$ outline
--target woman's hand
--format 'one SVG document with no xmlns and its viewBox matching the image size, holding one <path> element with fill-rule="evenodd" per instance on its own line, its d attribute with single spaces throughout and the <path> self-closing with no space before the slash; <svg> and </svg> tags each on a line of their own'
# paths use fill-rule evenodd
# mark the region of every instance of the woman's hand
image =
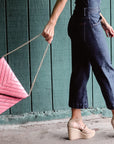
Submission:
<svg viewBox="0 0 114 144">
<path fill-rule="evenodd" d="M 108 24 L 108 22 L 104 23 L 106 24 L 102 23 L 101 24 L 105 32 L 107 37 L 114 37 L 114 31 L 111 25 Z"/>
<path fill-rule="evenodd" d="M 108 24 L 108 23 L 101 13 L 100 14 L 101 18 L 102 16 L 101 23 L 101 24 L 105 32 L 107 37 L 114 37 L 114 31 L 111 25 Z"/>
<path fill-rule="evenodd" d="M 50 22 L 48 22 L 48 23 L 45 27 L 42 33 L 42 35 L 49 44 L 51 44 L 52 41 L 54 36 L 54 32 L 55 24 Z"/>
</svg>

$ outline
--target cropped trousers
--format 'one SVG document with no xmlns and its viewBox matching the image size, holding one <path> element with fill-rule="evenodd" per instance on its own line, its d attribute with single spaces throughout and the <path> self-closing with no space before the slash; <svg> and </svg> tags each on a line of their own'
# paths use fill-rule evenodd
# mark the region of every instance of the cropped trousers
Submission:
<svg viewBox="0 0 114 144">
<path fill-rule="evenodd" d="M 108 46 L 106 40 L 106 36 L 102 27 L 101 22 L 102 17 L 100 15 L 100 8 L 96 7 L 91 9 L 92 8 L 77 9 L 73 14 L 70 19 L 68 25 L 68 34 L 71 40 L 72 60 L 72 71 L 70 80 L 69 91 L 69 105 L 71 108 L 75 108 L 79 109 L 88 108 L 87 87 L 87 83 L 89 78 L 90 72 L 90 66 L 92 66 L 92 69 L 95 76 L 99 85 L 105 101 L 106 105 L 108 109 L 114 109 L 114 70 L 111 63 L 110 55 Z"/>
</svg>

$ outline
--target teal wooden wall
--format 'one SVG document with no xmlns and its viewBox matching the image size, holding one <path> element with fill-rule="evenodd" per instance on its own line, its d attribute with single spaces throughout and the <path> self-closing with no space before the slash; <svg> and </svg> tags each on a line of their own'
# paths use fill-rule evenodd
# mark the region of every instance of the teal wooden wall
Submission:
<svg viewBox="0 0 114 144">
<path fill-rule="evenodd" d="M 55 34 L 54 39 L 48 50 L 48 52 L 43 63 L 33 90 L 31 96 L 23 100 L 7 111 L 2 115 L 8 115 L 10 114 L 15 115 L 19 115 L 25 113 L 50 111 L 54 112 L 60 110 L 69 110 L 68 104 L 69 92 L 69 86 L 71 70 L 71 43 L 69 38 L 67 34 L 67 27 L 69 19 L 73 11 L 74 7 L 74 0 L 68 0 L 66 6 L 59 19 L 55 28 Z M 41 32 L 49 19 L 51 12 L 56 0 L 0 0 L 0 57 L 7 52 L 13 50 L 18 46 L 22 44 Z M 29 44 L 22 49 L 14 53 L 7 57 L 7 60 L 13 70 L 18 78 L 28 93 L 30 88 L 30 87 L 42 57 L 45 49 L 47 45 L 43 37 L 41 37 L 30 44 Z M 88 90 L 88 94 L 89 108 L 106 108 L 106 106 L 98 84 L 91 70 L 90 79 L 89 79 L 87 88 Z M 101 5 L 101 9 L 102 13 L 109 23 L 114 27 L 114 0 L 102 0 Z M 113 66 L 114 66 L 114 39 L 106 38 L 108 43 L 111 57 Z"/>
</svg>

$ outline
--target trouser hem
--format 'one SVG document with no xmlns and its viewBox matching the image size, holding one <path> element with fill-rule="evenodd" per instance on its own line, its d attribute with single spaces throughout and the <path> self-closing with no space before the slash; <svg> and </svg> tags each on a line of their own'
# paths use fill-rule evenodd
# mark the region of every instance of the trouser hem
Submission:
<svg viewBox="0 0 114 144">
<path fill-rule="evenodd" d="M 70 104 L 69 102 L 69 107 L 79 109 L 87 109 L 88 107 L 88 105 L 86 104 Z"/>
<path fill-rule="evenodd" d="M 114 106 L 108 106 L 106 107 L 110 110 L 114 110 Z"/>
</svg>

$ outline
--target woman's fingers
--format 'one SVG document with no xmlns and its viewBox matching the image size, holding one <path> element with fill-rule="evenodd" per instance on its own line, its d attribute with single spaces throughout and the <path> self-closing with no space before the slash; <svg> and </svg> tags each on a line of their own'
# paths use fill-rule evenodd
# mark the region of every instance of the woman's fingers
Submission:
<svg viewBox="0 0 114 144">
<path fill-rule="evenodd" d="M 51 44 L 51 43 L 53 39 L 54 38 L 50 38 L 50 39 L 46 41 L 50 44 Z"/>
<path fill-rule="evenodd" d="M 113 37 L 114 35 L 108 31 L 106 33 L 107 37 Z"/>
<path fill-rule="evenodd" d="M 52 31 L 46 30 L 48 31 L 44 30 L 42 34 L 47 42 L 50 43 L 52 42 L 54 34 L 53 29 Z"/>
<path fill-rule="evenodd" d="M 113 38 L 114 36 L 114 31 L 112 27 L 111 32 Z"/>
<path fill-rule="evenodd" d="M 108 38 L 109 35 L 108 30 L 105 30 L 106 35 Z"/>
<path fill-rule="evenodd" d="M 107 37 L 114 37 L 114 31 L 112 27 L 111 25 L 110 27 L 109 23 L 106 27 L 104 27 L 105 32 Z"/>
<path fill-rule="evenodd" d="M 42 35 L 46 38 L 50 36 L 49 35 L 47 31 L 43 31 Z"/>
<path fill-rule="evenodd" d="M 113 35 L 114 31 L 113 28 L 111 28 L 111 32 Z"/>
<path fill-rule="evenodd" d="M 109 37 L 113 37 L 114 35 L 114 31 L 112 27 L 109 29 Z"/>
<path fill-rule="evenodd" d="M 114 30 L 111 28 L 110 32 L 112 36 L 113 34 L 114 36 Z"/>
<path fill-rule="evenodd" d="M 42 34 L 47 42 L 50 44 L 52 42 L 53 38 L 52 34 L 42 33 Z"/>
</svg>

